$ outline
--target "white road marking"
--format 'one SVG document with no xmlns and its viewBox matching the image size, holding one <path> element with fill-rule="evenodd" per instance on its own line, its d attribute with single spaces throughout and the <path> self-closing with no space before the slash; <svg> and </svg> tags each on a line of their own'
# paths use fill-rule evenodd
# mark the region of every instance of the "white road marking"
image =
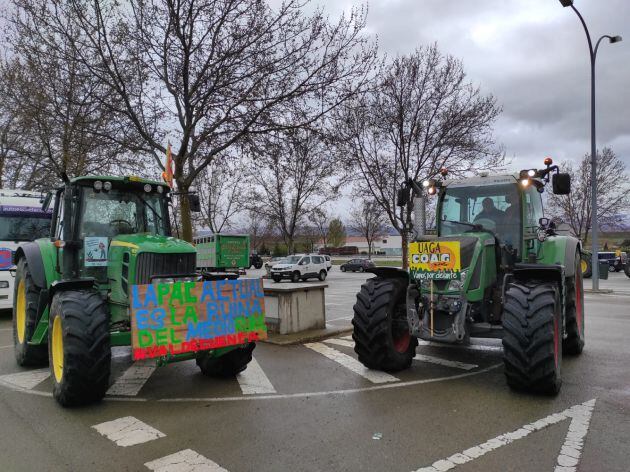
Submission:
<svg viewBox="0 0 630 472">
<path fill-rule="evenodd" d="M 357 360 L 352 357 L 334 349 L 322 343 L 306 343 L 304 346 L 317 352 L 345 367 L 355 373 L 374 383 L 399 382 L 397 381 L 401 380 L 387 373 L 368 369 Z"/>
<path fill-rule="evenodd" d="M 119 446 L 126 447 L 144 443 L 167 436 L 165 434 L 152 427 L 132 416 L 128 416 L 91 426 L 95 429 L 102 435 L 114 442 Z"/>
<path fill-rule="evenodd" d="M 228 471 L 209 459 L 190 449 L 186 449 L 170 455 L 148 462 L 144 464 L 147 468 L 155 472 L 228 472 Z"/>
<path fill-rule="evenodd" d="M 340 339 L 353 341 L 352 335 L 347 335 L 349 336 L 345 336 L 338 338 Z"/>
<path fill-rule="evenodd" d="M 415 472 L 441 472 L 451 470 L 458 466 L 472 461 L 492 451 L 529 435 L 534 432 L 544 429 L 549 426 L 570 418 L 572 419 L 568 434 L 558 459 L 559 466 L 556 466 L 555 472 L 565 472 L 576 471 L 575 467 L 578 463 L 583 445 L 583 440 L 586 435 L 591 415 L 596 399 L 585 402 L 571 407 L 559 413 L 553 414 L 523 426 L 517 430 L 500 435 L 483 443 L 441 460 L 434 462 L 431 466 L 420 468 Z M 566 466 L 562 464 L 574 464 Z"/>
<path fill-rule="evenodd" d="M 156 361 L 152 359 L 147 360 L 137 361 L 126 370 L 107 391 L 107 395 L 130 396 L 136 396 L 156 369 Z"/>
<path fill-rule="evenodd" d="M 345 347 L 354 348 L 355 343 L 353 341 L 341 338 L 330 338 L 323 341 L 326 342 L 324 343 L 337 345 Z"/>
<path fill-rule="evenodd" d="M 271 394 L 277 392 L 263 370 L 254 357 L 252 359 L 245 370 L 237 375 L 236 378 L 243 394 L 247 395 L 258 394 Z"/>
<path fill-rule="evenodd" d="M 479 366 L 475 364 L 469 364 L 461 362 L 448 360 L 430 356 L 419 354 L 415 354 L 414 360 L 422 362 L 426 362 L 449 367 L 457 368 L 465 370 L 471 370 Z"/>
<path fill-rule="evenodd" d="M 418 345 L 423 346 L 445 348 L 452 348 L 470 350 L 500 352 L 503 350 L 502 346 L 495 345 L 473 344 L 468 345 L 456 344 L 447 344 L 422 340 L 418 340 Z"/>
<path fill-rule="evenodd" d="M 47 367 L 43 369 L 40 369 L 4 375 L 0 376 L 0 382 L 11 386 L 15 386 L 20 388 L 29 390 L 32 389 L 45 380 L 50 376 L 50 371 Z"/>
<path fill-rule="evenodd" d="M 580 459 L 585 438 L 589 427 L 593 409 L 595 404 L 595 399 L 580 405 L 582 408 L 572 407 L 575 409 L 571 417 L 572 418 L 566 438 L 558 457 L 555 472 L 575 472 Z"/>
<path fill-rule="evenodd" d="M 114 358 L 121 358 L 130 357 L 132 356 L 131 347 L 123 346 L 114 346 L 111 350 L 111 357 Z"/>
<path fill-rule="evenodd" d="M 12 344 L 10 345 L 0 346 L 0 349 L 5 349 L 12 348 L 15 346 Z"/>
</svg>

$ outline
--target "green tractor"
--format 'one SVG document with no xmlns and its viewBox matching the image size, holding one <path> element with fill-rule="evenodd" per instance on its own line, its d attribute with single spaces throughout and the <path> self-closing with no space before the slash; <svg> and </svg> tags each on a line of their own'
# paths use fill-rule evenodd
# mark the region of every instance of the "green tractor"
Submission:
<svg viewBox="0 0 630 472">
<path fill-rule="evenodd" d="M 163 183 L 131 177 L 90 176 L 71 179 L 64 178 L 64 185 L 56 190 L 50 238 L 43 238 L 22 246 L 15 252 L 16 275 L 13 320 L 14 345 L 17 363 L 22 366 L 40 366 L 50 364 L 54 398 L 64 406 L 84 404 L 101 399 L 109 388 L 111 346 L 131 346 L 130 287 L 134 285 L 201 279 L 196 272 L 196 250 L 191 244 L 171 237 L 169 217 L 170 188 Z M 159 359 L 160 364 L 194 358 L 204 374 L 212 376 L 229 376 L 244 370 L 251 359 L 255 343 L 169 356 Z M 195 195 L 189 195 L 192 207 L 199 205 Z M 43 206 L 49 207 L 53 195 L 49 194 Z M 235 278 L 224 274 L 217 278 Z"/>
<path fill-rule="evenodd" d="M 529 169 L 514 175 L 482 176 L 460 180 L 435 179 L 421 183 L 409 181 L 398 191 L 398 205 L 404 207 L 410 204 L 412 189 L 415 203 L 426 194 L 437 197 L 437 236 L 422 236 L 409 227 L 412 233 L 408 247 L 409 271 L 391 268 L 370 269 L 376 276 L 363 285 L 354 306 L 353 337 L 359 360 L 368 368 L 389 371 L 404 370 L 411 365 L 418 339 L 453 344 L 466 344 L 471 337 L 502 338 L 505 373 L 509 386 L 517 390 L 555 395 L 561 389 L 562 354 L 580 355 L 584 346 L 584 310 L 580 241 L 572 237 L 556 235 L 553 223 L 544 217 L 541 194 L 551 177 L 554 194 L 570 193 L 570 176 L 562 173 L 547 157 L 545 170 Z"/>
</svg>

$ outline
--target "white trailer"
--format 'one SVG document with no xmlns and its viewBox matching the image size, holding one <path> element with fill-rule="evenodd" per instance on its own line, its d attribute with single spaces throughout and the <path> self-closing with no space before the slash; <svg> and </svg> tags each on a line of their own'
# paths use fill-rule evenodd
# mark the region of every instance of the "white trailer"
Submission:
<svg viewBox="0 0 630 472">
<path fill-rule="evenodd" d="M 14 267 L 12 259 L 13 254 L 20 244 L 50 235 L 50 221 L 53 210 L 43 211 L 42 206 L 44 194 L 22 190 L 0 189 L 0 309 L 10 309 L 13 304 L 13 291 Z"/>
</svg>

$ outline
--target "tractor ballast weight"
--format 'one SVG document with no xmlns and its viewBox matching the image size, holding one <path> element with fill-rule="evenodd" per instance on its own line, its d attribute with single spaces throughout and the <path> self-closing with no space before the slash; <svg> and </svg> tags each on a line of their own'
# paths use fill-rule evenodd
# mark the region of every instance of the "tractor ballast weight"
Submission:
<svg viewBox="0 0 630 472">
<path fill-rule="evenodd" d="M 580 354 L 584 345 L 584 315 L 580 241 L 575 238 L 556 234 L 554 223 L 543 217 L 541 194 L 550 181 L 556 194 L 570 193 L 570 179 L 547 157 L 544 170 L 526 169 L 515 175 L 481 176 L 462 180 L 433 179 L 422 182 L 406 182 L 398 193 L 396 202 L 401 206 L 409 205 L 415 196 L 437 197 L 437 236 L 421 236 L 412 228 L 408 251 L 409 270 L 378 268 L 371 270 L 376 276 L 365 283 L 357 296 L 353 320 L 355 349 L 361 362 L 369 368 L 395 371 L 410 367 L 418 339 L 455 344 L 468 342 L 471 337 L 502 338 L 507 383 L 515 389 L 553 394 L 560 390 L 562 354 Z"/>
<path fill-rule="evenodd" d="M 51 236 L 24 245 L 15 252 L 16 275 L 13 326 L 16 359 L 19 365 L 41 366 L 50 363 L 54 398 L 64 406 L 83 404 L 103 398 L 109 385 L 111 346 L 131 346 L 130 290 L 132 285 L 152 284 L 155 278 L 174 280 L 198 280 L 202 277 L 196 273 L 196 251 L 192 244 L 172 237 L 169 219 L 170 188 L 163 183 L 134 177 L 89 176 L 64 180 L 64 185 L 57 189 L 51 225 Z M 163 363 L 195 358 L 202 371 L 208 375 L 228 375 L 243 371 L 251 359 L 254 342 L 192 353 L 170 355 L 157 361 Z M 234 274 L 224 274 L 218 278 L 236 278 Z"/>
</svg>

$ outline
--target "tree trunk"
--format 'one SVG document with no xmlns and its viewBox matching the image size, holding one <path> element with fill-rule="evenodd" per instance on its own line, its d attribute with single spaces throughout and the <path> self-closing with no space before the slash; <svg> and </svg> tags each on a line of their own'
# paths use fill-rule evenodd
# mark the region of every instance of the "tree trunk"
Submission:
<svg viewBox="0 0 630 472">
<path fill-rule="evenodd" d="M 407 231 L 403 230 L 401 232 L 402 254 L 402 266 L 403 270 L 407 270 L 408 268 L 408 242 Z"/>
<path fill-rule="evenodd" d="M 181 238 L 186 241 L 191 242 L 193 241 L 192 227 L 191 212 L 188 197 L 189 186 L 178 181 L 179 205 L 181 221 Z"/>
</svg>

